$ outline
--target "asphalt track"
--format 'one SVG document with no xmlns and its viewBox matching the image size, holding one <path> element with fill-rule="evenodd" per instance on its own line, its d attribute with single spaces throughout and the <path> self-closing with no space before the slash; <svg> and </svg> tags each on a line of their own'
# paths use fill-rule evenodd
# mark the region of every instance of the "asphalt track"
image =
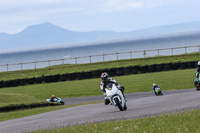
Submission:
<svg viewBox="0 0 200 133">
<path fill-rule="evenodd" d="M 79 124 L 99 122 L 106 121 L 124 119 L 131 119 L 148 116 L 161 114 L 166 113 L 181 111 L 200 108 L 200 91 L 196 91 L 195 89 L 185 89 L 182 90 L 163 91 L 164 96 L 156 96 L 151 92 L 136 93 L 126 94 L 127 98 L 127 105 L 128 109 L 125 111 L 119 111 L 118 108 L 111 105 L 107 105 L 107 106 L 102 103 L 85 105 L 73 107 L 55 111 L 40 114 L 12 120 L 4 121 L 0 122 L 0 133 L 19 133 L 25 131 L 32 131 L 37 130 L 43 128 L 52 128 L 56 127 L 69 126 L 75 124 Z M 89 102 L 102 101 L 103 96 L 91 96 L 93 97 L 78 98 L 74 98 L 64 99 L 66 104 L 71 104 Z"/>
</svg>

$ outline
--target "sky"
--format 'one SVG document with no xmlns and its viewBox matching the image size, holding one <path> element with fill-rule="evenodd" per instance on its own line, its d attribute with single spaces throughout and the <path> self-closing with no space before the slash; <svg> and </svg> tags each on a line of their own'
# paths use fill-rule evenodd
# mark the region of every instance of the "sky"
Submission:
<svg viewBox="0 0 200 133">
<path fill-rule="evenodd" d="M 176 24 L 180 23 L 196 21 L 200 21 L 200 0 L 0 0 L 0 33 L 3 32 L 13 34 L 23 30 L 28 26 L 42 23 L 49 22 L 69 30 L 83 32 L 87 31 L 102 30 L 109 30 L 117 32 L 124 32 L 147 28 L 157 26 Z"/>
</svg>

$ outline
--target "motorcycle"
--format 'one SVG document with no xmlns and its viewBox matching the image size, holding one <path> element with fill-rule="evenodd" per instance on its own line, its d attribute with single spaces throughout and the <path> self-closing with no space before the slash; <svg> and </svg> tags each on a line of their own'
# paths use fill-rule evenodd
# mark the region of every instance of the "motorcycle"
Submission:
<svg viewBox="0 0 200 133">
<path fill-rule="evenodd" d="M 118 107 L 120 111 L 126 110 L 127 109 L 126 102 L 126 101 L 121 91 L 122 90 L 119 90 L 115 84 L 110 83 L 110 84 L 107 85 L 105 89 L 106 93 L 107 96 L 110 102 L 113 106 L 117 106 Z"/>
<path fill-rule="evenodd" d="M 62 105 L 66 104 L 61 100 L 63 99 L 56 97 L 58 98 L 54 98 L 53 101 L 50 101 L 50 99 L 46 99 L 47 102 L 56 102 L 61 104 Z"/>
<path fill-rule="evenodd" d="M 195 79 L 194 84 L 195 82 L 196 90 L 199 91 L 200 91 L 200 84 L 198 79 Z M 197 85 L 196 86 L 196 84 L 197 84 Z"/>
<path fill-rule="evenodd" d="M 160 96 L 164 94 L 162 92 L 160 88 L 161 87 L 157 87 L 156 86 L 155 91 L 156 96 Z"/>
</svg>

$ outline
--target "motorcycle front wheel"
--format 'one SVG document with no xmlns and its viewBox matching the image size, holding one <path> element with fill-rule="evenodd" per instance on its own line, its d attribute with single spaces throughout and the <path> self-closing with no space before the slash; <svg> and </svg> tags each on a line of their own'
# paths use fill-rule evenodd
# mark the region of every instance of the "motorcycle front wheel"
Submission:
<svg viewBox="0 0 200 133">
<path fill-rule="evenodd" d="M 127 107 L 125 102 L 124 110 L 127 110 Z"/>
<path fill-rule="evenodd" d="M 120 110 L 120 111 L 124 111 L 123 110 L 121 103 L 120 103 L 118 98 L 114 98 L 114 100 L 116 104 Z"/>
<path fill-rule="evenodd" d="M 63 105 L 66 104 L 62 101 L 60 102 L 62 106 Z"/>
</svg>

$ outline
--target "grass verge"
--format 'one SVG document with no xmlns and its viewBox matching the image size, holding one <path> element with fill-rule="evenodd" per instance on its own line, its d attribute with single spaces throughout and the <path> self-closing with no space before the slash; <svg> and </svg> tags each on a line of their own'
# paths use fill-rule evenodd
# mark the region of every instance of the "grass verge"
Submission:
<svg viewBox="0 0 200 133">
<path fill-rule="evenodd" d="M 0 107 L 11 104 L 27 103 L 30 103 L 39 102 L 40 100 L 34 97 L 27 95 L 23 94 L 9 93 L 0 93 Z"/>
</svg>

